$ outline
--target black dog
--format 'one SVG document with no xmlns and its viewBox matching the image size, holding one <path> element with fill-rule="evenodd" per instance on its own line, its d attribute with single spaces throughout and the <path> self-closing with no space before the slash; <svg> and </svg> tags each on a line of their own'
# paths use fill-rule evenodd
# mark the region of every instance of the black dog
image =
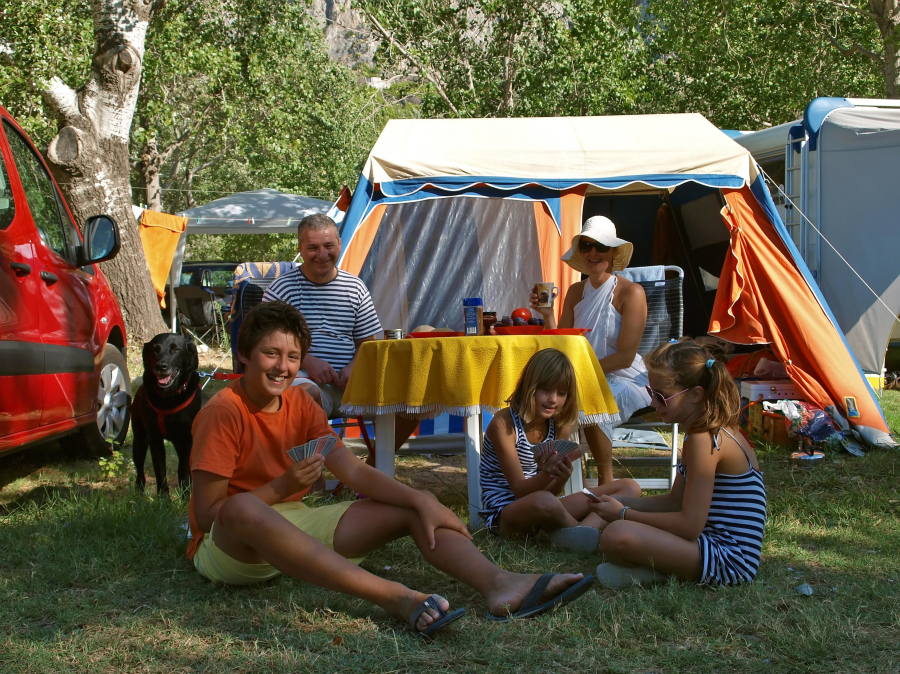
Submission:
<svg viewBox="0 0 900 674">
<path fill-rule="evenodd" d="M 131 407 L 133 436 L 133 458 L 137 474 L 136 487 L 142 492 L 146 482 L 144 468 L 148 444 L 157 482 L 157 493 L 168 493 L 164 439 L 168 439 L 175 447 L 178 457 L 178 473 L 179 487 L 183 491 L 190 487 L 190 473 L 189 458 L 192 447 L 192 424 L 202 405 L 198 371 L 199 364 L 197 348 L 192 341 L 171 333 L 162 333 L 144 345 L 142 354 L 144 367 L 143 382 L 136 393 Z"/>
</svg>

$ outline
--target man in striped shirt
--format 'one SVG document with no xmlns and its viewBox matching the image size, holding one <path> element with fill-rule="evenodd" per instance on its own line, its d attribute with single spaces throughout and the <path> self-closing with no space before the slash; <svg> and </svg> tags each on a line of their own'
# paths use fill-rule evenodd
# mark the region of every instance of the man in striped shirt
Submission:
<svg viewBox="0 0 900 674">
<path fill-rule="evenodd" d="M 275 280 L 265 291 L 263 301 L 281 300 L 294 306 L 304 315 L 312 335 L 312 345 L 293 384 L 303 386 L 322 407 L 329 418 L 338 416 L 344 389 L 350 377 L 359 346 L 383 331 L 368 290 L 362 280 L 336 267 L 341 253 L 341 242 L 337 227 L 332 219 L 322 214 L 314 214 L 303 219 L 298 226 L 299 251 L 304 261 L 295 270 Z M 418 424 L 417 420 L 397 417 L 395 436 L 397 447 L 407 440 Z"/>
</svg>

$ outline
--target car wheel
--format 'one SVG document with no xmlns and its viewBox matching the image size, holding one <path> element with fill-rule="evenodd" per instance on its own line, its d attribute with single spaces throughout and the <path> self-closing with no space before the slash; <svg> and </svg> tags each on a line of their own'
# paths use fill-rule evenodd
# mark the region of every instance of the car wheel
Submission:
<svg viewBox="0 0 900 674">
<path fill-rule="evenodd" d="M 130 421 L 131 387 L 130 377 L 125 359 L 117 347 L 108 343 L 104 349 L 100 374 L 97 386 L 97 416 L 96 423 L 82 427 L 77 432 L 62 439 L 61 443 L 67 451 L 74 454 L 92 456 L 110 453 L 110 443 L 122 444 L 126 438 Z"/>
</svg>

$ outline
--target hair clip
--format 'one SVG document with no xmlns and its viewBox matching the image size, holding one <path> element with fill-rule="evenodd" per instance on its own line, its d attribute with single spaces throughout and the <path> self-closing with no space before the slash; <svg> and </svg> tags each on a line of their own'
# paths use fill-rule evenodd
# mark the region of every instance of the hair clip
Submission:
<svg viewBox="0 0 900 674">
<path fill-rule="evenodd" d="M 711 369 L 712 368 L 716 361 L 714 358 L 711 358 L 706 361 L 706 365 L 707 369 Z"/>
<path fill-rule="evenodd" d="M 669 341 L 670 344 L 673 344 L 678 343 L 678 340 L 674 338 L 671 338 Z"/>
</svg>

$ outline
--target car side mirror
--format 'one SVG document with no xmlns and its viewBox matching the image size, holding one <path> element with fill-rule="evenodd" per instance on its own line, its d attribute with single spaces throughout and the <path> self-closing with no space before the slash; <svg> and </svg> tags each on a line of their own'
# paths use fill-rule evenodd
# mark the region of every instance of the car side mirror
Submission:
<svg viewBox="0 0 900 674">
<path fill-rule="evenodd" d="M 117 223 L 111 217 L 104 215 L 89 217 L 85 224 L 84 244 L 79 251 L 79 266 L 97 263 L 111 259 L 116 256 L 120 248 L 120 235 Z"/>
</svg>

